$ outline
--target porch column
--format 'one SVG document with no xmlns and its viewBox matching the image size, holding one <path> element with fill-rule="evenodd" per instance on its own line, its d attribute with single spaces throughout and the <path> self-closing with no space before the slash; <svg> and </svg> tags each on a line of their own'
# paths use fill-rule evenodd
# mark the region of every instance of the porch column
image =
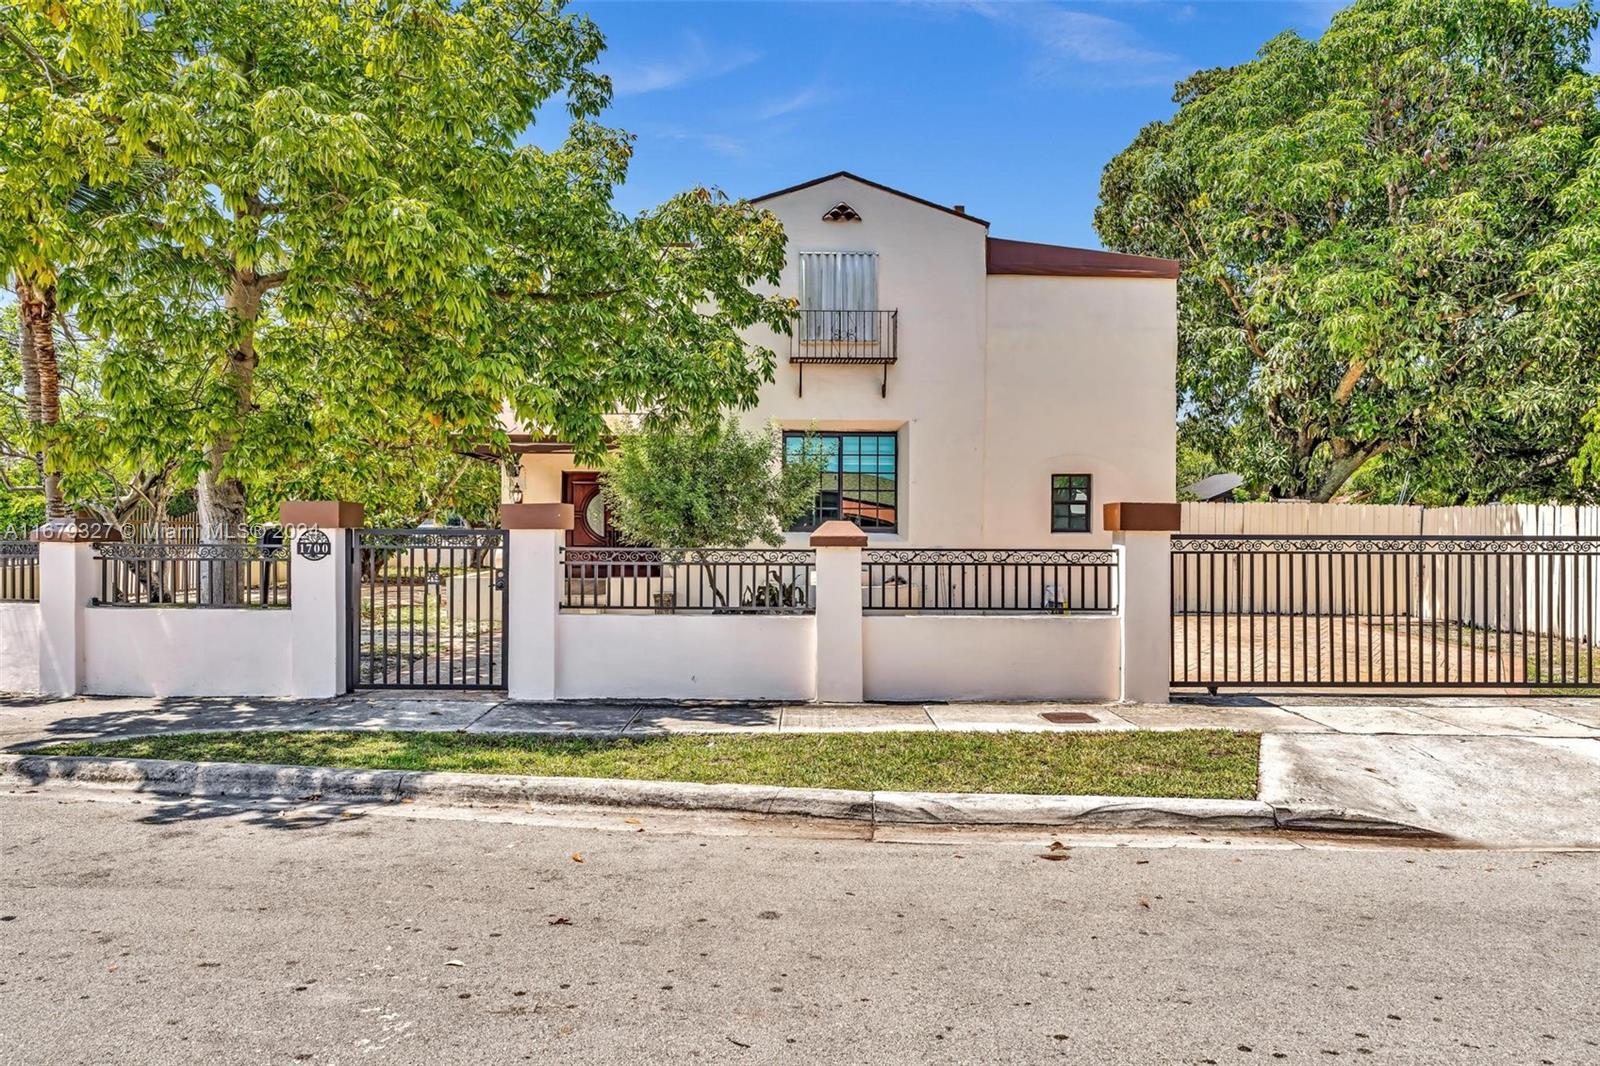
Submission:
<svg viewBox="0 0 1600 1066">
<path fill-rule="evenodd" d="M 290 562 L 291 602 L 291 692 L 299 698 L 330 698 L 349 691 L 349 665 L 348 661 L 350 594 L 360 592 L 352 572 L 350 549 L 351 531 L 364 523 L 364 505 L 343 501 L 286 501 L 280 505 L 280 521 L 294 555 Z"/>
<path fill-rule="evenodd" d="M 1121 663 L 1120 699 L 1127 702 L 1164 703 L 1169 699 L 1172 612 L 1170 546 L 1171 534 L 1179 529 L 1181 511 L 1179 503 L 1120 503 L 1107 503 L 1104 508 L 1104 527 L 1111 532 L 1118 551 Z"/>
<path fill-rule="evenodd" d="M 816 700 L 825 703 L 860 703 L 864 692 L 862 639 L 861 551 L 867 544 L 867 535 L 851 521 L 834 520 L 822 524 L 811 536 L 810 543 L 816 553 Z"/>
<path fill-rule="evenodd" d="M 93 556 L 96 543 L 122 540 L 117 528 L 93 518 L 53 519 L 32 532 L 31 537 L 39 546 L 39 690 L 45 695 L 70 696 L 85 691 L 85 612 L 98 591 L 98 570 Z"/>
<path fill-rule="evenodd" d="M 574 521 L 574 510 L 571 504 L 501 504 L 501 525 L 508 531 L 507 608 L 504 635 L 506 676 L 509 699 L 526 701 L 551 701 L 557 699 L 557 630 L 560 596 L 560 550 Z"/>
</svg>

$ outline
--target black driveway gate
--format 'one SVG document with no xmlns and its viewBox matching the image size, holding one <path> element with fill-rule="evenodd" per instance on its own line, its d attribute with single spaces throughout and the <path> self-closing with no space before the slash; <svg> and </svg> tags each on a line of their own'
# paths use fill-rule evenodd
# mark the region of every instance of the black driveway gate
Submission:
<svg viewBox="0 0 1600 1066">
<path fill-rule="evenodd" d="M 1594 645 L 1600 620 L 1600 539 L 1560 537 L 1335 536 L 1311 537 L 1184 535 L 1172 539 L 1171 572 L 1173 605 L 1171 679 L 1174 686 L 1208 688 L 1474 688 L 1540 690 L 1600 687 L 1600 663 Z"/>
<path fill-rule="evenodd" d="M 357 529 L 350 538 L 351 587 L 347 655 L 350 688 L 449 689 L 492 689 L 505 687 L 504 646 L 507 586 L 505 530 L 441 529 Z"/>
</svg>

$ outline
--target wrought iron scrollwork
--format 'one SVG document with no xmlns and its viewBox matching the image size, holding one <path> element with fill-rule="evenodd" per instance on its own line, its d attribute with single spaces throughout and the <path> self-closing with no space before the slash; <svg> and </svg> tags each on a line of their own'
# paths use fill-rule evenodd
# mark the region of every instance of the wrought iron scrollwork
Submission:
<svg viewBox="0 0 1600 1066">
<path fill-rule="evenodd" d="M 566 548 L 563 557 L 569 563 L 604 564 L 663 564 L 693 565 L 702 562 L 713 564 L 737 564 L 806 565 L 812 562 L 815 553 L 808 549 L 739 549 L 667 550 L 648 548 Z"/>
<path fill-rule="evenodd" d="M 30 541 L 14 540 L 0 541 L 0 558 L 19 559 L 36 559 L 38 555 L 38 544 Z"/>
<path fill-rule="evenodd" d="M 1277 537 L 1182 535 L 1172 537 L 1171 548 L 1176 553 L 1305 554 L 1329 553 L 1422 554 L 1431 553 L 1453 555 L 1600 554 L 1600 539 L 1572 537 L 1480 536 L 1429 536 L 1421 537 L 1387 536 Z"/>
<path fill-rule="evenodd" d="M 906 565 L 1111 565 L 1117 563 L 1117 553 L 1112 550 L 1080 549 L 868 549 L 863 552 L 863 561 L 867 563 Z"/>
<path fill-rule="evenodd" d="M 200 544 L 179 544 L 167 542 L 144 543 L 132 542 L 105 542 L 97 545 L 97 554 L 100 559 L 133 562 L 156 561 L 211 561 L 234 562 L 275 561 L 286 559 L 285 545 L 267 545 L 240 543 Z"/>
<path fill-rule="evenodd" d="M 360 529 L 356 534 L 361 546 L 372 549 L 402 551 L 414 549 L 436 548 L 478 550 L 492 550 L 504 547 L 505 531 L 442 527 L 410 530 L 390 529 Z"/>
</svg>

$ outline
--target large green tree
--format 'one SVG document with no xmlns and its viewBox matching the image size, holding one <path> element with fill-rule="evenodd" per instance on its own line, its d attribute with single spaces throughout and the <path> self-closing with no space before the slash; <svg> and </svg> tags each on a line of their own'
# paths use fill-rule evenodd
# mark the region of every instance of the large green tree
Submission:
<svg viewBox="0 0 1600 1066">
<path fill-rule="evenodd" d="M 162 57 L 160 63 L 105 76 L 110 153 L 130 167 L 144 155 L 155 160 L 155 190 L 101 226 L 96 255 L 82 268 L 83 320 L 110 340 L 104 383 L 120 442 L 133 454 L 177 454 L 196 484 L 201 522 L 215 536 L 234 535 L 248 514 L 247 491 L 338 482 L 347 468 L 394 474 L 408 448 L 420 453 L 409 469 L 434 469 L 456 456 L 504 446 L 508 423 L 575 444 L 585 458 L 602 454 L 606 413 L 624 409 L 669 422 L 752 400 L 772 369 L 773 353 L 745 346 L 738 331 L 756 322 L 782 325 L 788 305 L 750 290 L 782 267 L 783 233 L 770 215 L 696 189 L 634 219 L 615 211 L 611 193 L 625 175 L 632 140 L 593 122 L 609 99 L 609 84 L 591 68 L 603 44 L 593 25 L 550 0 L 169 0 L 165 3 L 27 0 L 54 19 L 69 55 L 101 50 L 116 38 L 113 54 Z M 563 121 L 570 133 L 554 151 L 521 144 L 534 122 Z"/>
<path fill-rule="evenodd" d="M 1600 79 L 1584 70 L 1597 17 L 1587 1 L 1560 7 L 1537 0 L 1362 0 L 1338 14 L 1318 41 L 1283 33 L 1243 66 L 1199 72 L 1178 86 L 1174 119 L 1149 125 L 1105 170 L 1096 224 L 1108 247 L 1180 259 L 1180 413 L 1188 442 L 1275 496 L 1329 500 L 1356 477 L 1371 492 L 1453 502 L 1514 498 L 1588 498 L 1570 474 L 1600 377 L 1593 324 L 1562 314 L 1563 291 L 1549 276 L 1555 259 L 1570 271 L 1566 288 L 1595 293 L 1594 191 L 1600 182 Z M 1587 243 L 1575 227 L 1589 221 Z"/>
</svg>

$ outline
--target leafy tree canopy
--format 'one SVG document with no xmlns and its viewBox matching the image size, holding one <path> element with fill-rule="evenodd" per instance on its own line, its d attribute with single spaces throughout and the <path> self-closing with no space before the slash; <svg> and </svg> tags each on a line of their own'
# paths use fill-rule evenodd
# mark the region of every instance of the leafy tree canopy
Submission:
<svg viewBox="0 0 1600 1066">
<path fill-rule="evenodd" d="M 509 425 L 573 443 L 585 459 L 602 454 L 607 413 L 625 409 L 668 424 L 752 401 L 772 370 L 772 352 L 746 347 L 737 331 L 756 322 L 782 326 L 788 305 L 751 289 L 780 271 L 784 236 L 772 215 L 695 189 L 635 218 L 612 208 L 612 191 L 625 176 L 632 139 L 595 123 L 611 91 L 592 67 L 603 45 L 595 26 L 554 0 L 242 0 L 23 0 L 23 16 L 3 28 L 28 62 L 15 63 L 40 115 L 34 126 L 63 175 L 122 191 L 89 240 L 72 242 L 60 272 L 63 303 L 108 342 L 102 377 L 112 440 L 129 455 L 177 457 L 181 479 L 197 484 L 201 522 L 225 530 L 278 498 L 316 486 L 373 489 L 362 477 L 414 477 L 431 470 L 449 484 L 469 451 L 503 452 Z M 521 144 L 533 123 L 558 121 L 564 108 L 569 135 L 552 151 Z M 59 461 L 71 470 L 96 465 L 92 432 L 68 439 Z"/>
<path fill-rule="evenodd" d="M 1317 42 L 1283 33 L 1243 66 L 1199 72 L 1178 86 L 1174 119 L 1150 125 L 1105 170 L 1096 224 L 1108 247 L 1180 259 L 1180 415 L 1189 443 L 1274 496 L 1328 500 L 1356 476 L 1374 499 L 1404 496 L 1435 502 L 1591 498 L 1596 490 L 1575 482 L 1571 468 L 1600 385 L 1600 258 L 1600 79 L 1585 70 L 1597 17 L 1587 1 L 1559 7 L 1538 0 L 1363 0 L 1338 14 Z"/>
</svg>

